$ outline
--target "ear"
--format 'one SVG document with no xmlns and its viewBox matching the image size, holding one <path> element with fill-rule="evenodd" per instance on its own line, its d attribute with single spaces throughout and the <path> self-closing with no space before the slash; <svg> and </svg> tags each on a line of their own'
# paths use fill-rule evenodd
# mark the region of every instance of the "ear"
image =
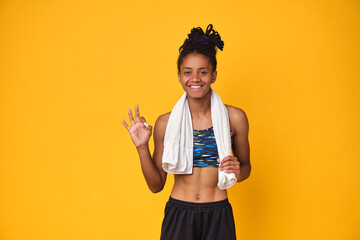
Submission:
<svg viewBox="0 0 360 240">
<path fill-rule="evenodd" d="M 216 81 L 217 75 L 217 71 L 216 71 L 212 73 L 212 76 L 211 83 L 214 83 Z"/>
<path fill-rule="evenodd" d="M 181 83 L 180 71 L 178 74 L 178 81 Z"/>
</svg>

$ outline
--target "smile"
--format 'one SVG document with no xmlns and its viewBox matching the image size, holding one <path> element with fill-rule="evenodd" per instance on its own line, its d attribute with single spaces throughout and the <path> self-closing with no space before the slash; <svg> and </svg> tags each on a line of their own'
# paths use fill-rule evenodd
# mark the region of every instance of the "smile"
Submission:
<svg viewBox="0 0 360 240">
<path fill-rule="evenodd" d="M 191 86 L 187 86 L 193 89 L 197 89 L 202 87 L 204 85 L 195 85 Z"/>
</svg>

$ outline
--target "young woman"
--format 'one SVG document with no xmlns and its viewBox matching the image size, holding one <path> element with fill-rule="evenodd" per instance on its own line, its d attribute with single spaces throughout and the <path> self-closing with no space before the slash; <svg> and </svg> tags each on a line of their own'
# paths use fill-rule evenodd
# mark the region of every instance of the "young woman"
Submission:
<svg viewBox="0 0 360 240">
<path fill-rule="evenodd" d="M 251 169 L 250 160 L 250 151 L 248 139 L 249 126 L 247 116 L 243 110 L 234 106 L 226 105 L 230 125 L 233 156 L 229 155 L 223 159 L 219 159 L 214 135 L 211 111 L 211 85 L 216 81 L 217 75 L 216 47 L 222 50 L 224 44 L 219 35 L 210 23 L 205 32 L 199 27 L 193 28 L 181 47 L 177 65 L 178 69 L 178 79 L 185 92 L 190 111 L 193 130 L 194 144 L 193 167 L 192 174 L 174 174 L 174 185 L 165 208 L 165 214 L 161 231 L 161 239 L 175 240 L 180 239 L 191 240 L 199 239 L 212 240 L 231 240 L 236 239 L 234 218 L 231 205 L 228 200 L 226 189 L 222 190 L 218 186 L 218 170 L 228 173 L 234 173 L 238 183 L 249 177 Z M 135 105 L 135 120 L 130 109 L 128 109 L 131 125 L 130 127 L 123 118 L 122 122 L 129 132 L 132 140 L 137 148 L 141 163 L 143 174 L 150 190 L 154 193 L 160 192 L 166 183 L 167 173 L 162 166 L 162 160 L 164 148 L 164 139 L 168 122 L 171 112 L 159 116 L 155 124 L 154 133 L 154 152 L 152 157 L 149 150 L 148 142 L 152 134 L 152 127 L 146 123 L 145 118 L 140 116 L 138 105 Z"/>
</svg>

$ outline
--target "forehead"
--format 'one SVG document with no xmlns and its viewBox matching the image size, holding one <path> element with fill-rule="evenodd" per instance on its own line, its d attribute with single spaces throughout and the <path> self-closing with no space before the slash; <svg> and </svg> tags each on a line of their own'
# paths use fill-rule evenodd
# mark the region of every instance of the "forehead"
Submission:
<svg viewBox="0 0 360 240">
<path fill-rule="evenodd" d="M 211 69 L 211 65 L 208 58 L 205 56 L 201 54 L 192 53 L 183 58 L 183 60 L 181 66 L 182 69 Z"/>
</svg>

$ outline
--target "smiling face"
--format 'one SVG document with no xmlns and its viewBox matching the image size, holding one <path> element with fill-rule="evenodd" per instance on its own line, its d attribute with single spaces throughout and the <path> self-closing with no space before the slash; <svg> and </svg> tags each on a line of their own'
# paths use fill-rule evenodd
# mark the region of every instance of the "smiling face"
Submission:
<svg viewBox="0 0 360 240">
<path fill-rule="evenodd" d="M 210 94 L 210 90 L 211 84 L 215 82 L 217 76 L 217 72 L 212 72 L 212 66 L 209 61 L 207 57 L 201 54 L 192 53 L 183 58 L 182 64 L 180 66 L 180 71 L 178 75 L 179 77 L 179 81 L 186 92 L 188 97 L 193 98 L 201 98 L 208 94 Z"/>
</svg>

